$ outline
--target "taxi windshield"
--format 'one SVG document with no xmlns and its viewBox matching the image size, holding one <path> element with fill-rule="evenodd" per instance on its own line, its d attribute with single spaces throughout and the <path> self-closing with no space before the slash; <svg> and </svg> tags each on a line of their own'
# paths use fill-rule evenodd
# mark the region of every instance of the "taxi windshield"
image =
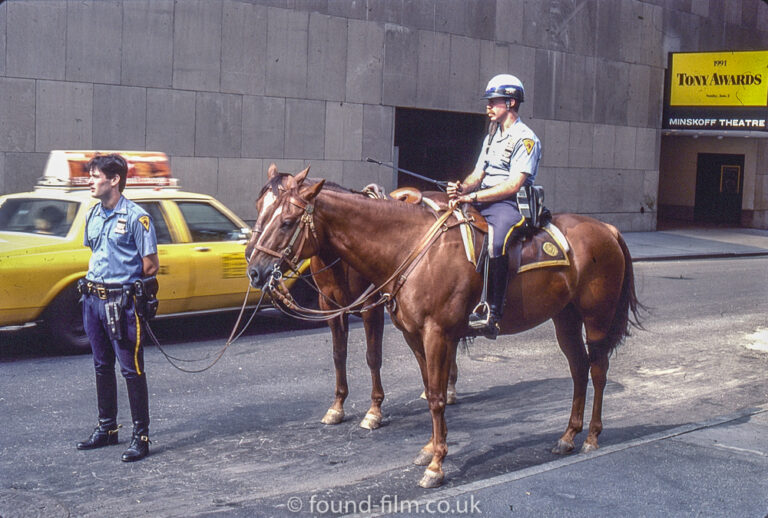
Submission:
<svg viewBox="0 0 768 518">
<path fill-rule="evenodd" d="M 61 237 L 66 236 L 73 223 L 79 203 L 64 200 L 25 198 L 11 198 L 4 201 L 0 207 L 0 231 L 8 231 L 49 235 Z"/>
</svg>

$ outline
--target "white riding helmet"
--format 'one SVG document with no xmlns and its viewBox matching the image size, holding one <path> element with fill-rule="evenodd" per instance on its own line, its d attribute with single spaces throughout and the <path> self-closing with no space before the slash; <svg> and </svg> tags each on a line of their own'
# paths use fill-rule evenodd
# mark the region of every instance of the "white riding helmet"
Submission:
<svg viewBox="0 0 768 518">
<path fill-rule="evenodd" d="M 486 99 L 500 98 L 511 99 L 515 99 L 519 102 L 524 102 L 524 88 L 522 82 L 515 76 L 508 74 L 500 74 L 493 77 L 488 83 L 483 97 Z"/>
</svg>

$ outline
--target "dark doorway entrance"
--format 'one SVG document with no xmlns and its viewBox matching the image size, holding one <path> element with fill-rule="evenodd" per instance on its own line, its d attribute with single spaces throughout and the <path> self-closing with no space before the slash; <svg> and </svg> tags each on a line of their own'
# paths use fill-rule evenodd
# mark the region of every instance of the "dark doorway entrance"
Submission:
<svg viewBox="0 0 768 518">
<path fill-rule="evenodd" d="M 480 114 L 472 114 L 403 108 L 397 108 L 395 115 L 395 130 L 394 143 L 398 151 L 398 167 L 436 180 L 453 181 L 463 179 L 473 168 L 481 147 L 483 138 L 487 129 L 487 116 Z M 411 186 L 424 190 L 436 190 L 436 186 L 399 172 L 397 187 Z"/>
<path fill-rule="evenodd" d="M 743 184 L 744 155 L 699 153 L 697 163 L 697 175 L 694 214 L 694 220 L 700 222 L 735 224 L 740 224 Z"/>
</svg>

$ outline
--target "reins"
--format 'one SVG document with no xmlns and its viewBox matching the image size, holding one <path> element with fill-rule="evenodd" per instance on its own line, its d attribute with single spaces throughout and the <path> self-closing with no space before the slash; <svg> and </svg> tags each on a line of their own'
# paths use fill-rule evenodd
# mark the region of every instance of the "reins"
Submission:
<svg viewBox="0 0 768 518">
<path fill-rule="evenodd" d="M 284 307 L 277 306 L 283 312 L 293 317 L 311 321 L 319 321 L 330 320 L 346 313 L 362 313 L 379 305 L 392 302 L 409 275 L 440 235 L 461 222 L 449 226 L 445 223 L 454 214 L 449 209 L 438 217 L 417 245 L 388 278 L 378 286 L 372 284 L 354 301 L 348 305 L 331 310 L 317 310 L 301 307 L 293 298 L 282 280 L 282 275 L 279 269 L 281 262 L 285 261 L 296 271 L 293 263 L 297 262 L 306 241 L 310 233 L 318 240 L 313 220 L 314 204 L 300 198 L 298 203 L 291 198 L 290 202 L 304 211 L 287 247 L 280 253 L 257 244 L 253 248 L 280 259 L 273 271 L 273 277 L 279 286 L 270 285 L 273 289 L 271 293 L 273 300 L 278 300 Z M 294 250 L 294 245 L 299 235 L 304 236 L 299 246 L 295 248 L 295 256 L 293 261 L 286 259 Z M 365 301 L 377 293 L 382 296 L 373 304 L 364 305 Z M 383 290 L 394 280 L 394 284 L 390 293 Z"/>
</svg>

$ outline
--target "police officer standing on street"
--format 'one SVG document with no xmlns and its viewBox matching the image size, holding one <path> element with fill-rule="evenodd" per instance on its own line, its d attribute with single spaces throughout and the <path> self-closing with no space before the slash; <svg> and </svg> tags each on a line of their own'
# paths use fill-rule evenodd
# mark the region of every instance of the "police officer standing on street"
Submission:
<svg viewBox="0 0 768 518">
<path fill-rule="evenodd" d="M 521 259 L 523 226 L 525 219 L 519 211 L 516 194 L 524 187 L 533 186 L 541 154 L 541 144 L 537 136 L 519 117 L 518 110 L 524 99 L 524 89 L 520 80 L 511 74 L 501 74 L 492 78 L 487 85 L 484 97 L 487 101 L 486 111 L 490 121 L 489 132 L 485 139 L 473 172 L 461 182 L 449 182 L 447 192 L 451 200 L 450 204 L 453 209 L 460 203 L 472 203 L 487 220 L 489 227 L 487 272 L 485 276 L 488 304 L 480 303 L 469 317 L 469 326 L 478 333 L 494 340 L 499 332 L 499 321 L 502 314 L 509 273 L 514 277 L 520 265 Z"/>
<path fill-rule="evenodd" d="M 87 164 L 91 194 L 100 201 L 89 211 L 83 244 L 92 250 L 87 277 L 78 284 L 83 298 L 83 323 L 91 344 L 95 368 L 98 411 L 98 425 L 90 437 L 76 445 L 78 449 L 85 450 L 118 444 L 117 405 L 116 358 L 126 382 L 133 424 L 133 436 L 129 447 L 122 455 L 122 461 L 128 462 L 140 460 L 149 455 L 149 430 L 148 390 L 143 358 L 142 334 L 142 320 L 147 316 L 146 293 L 154 294 L 157 290 L 157 282 L 154 276 L 159 268 L 156 233 L 150 217 L 141 207 L 121 195 L 126 183 L 128 170 L 126 160 L 118 154 L 96 155 Z"/>
</svg>

